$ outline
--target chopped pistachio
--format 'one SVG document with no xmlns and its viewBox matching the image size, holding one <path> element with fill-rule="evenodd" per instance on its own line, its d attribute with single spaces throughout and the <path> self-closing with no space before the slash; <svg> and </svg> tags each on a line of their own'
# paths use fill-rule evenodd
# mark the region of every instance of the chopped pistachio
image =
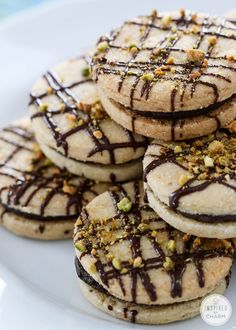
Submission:
<svg viewBox="0 0 236 330">
<path fill-rule="evenodd" d="M 104 41 L 100 42 L 97 46 L 97 50 L 100 52 L 104 52 L 109 46 L 108 42 L 107 41 Z"/>
<path fill-rule="evenodd" d="M 50 85 L 47 89 L 47 94 L 50 95 L 53 93 L 53 89 Z"/>
<path fill-rule="evenodd" d="M 154 74 L 152 73 L 148 73 L 141 76 L 141 78 L 142 80 L 147 81 L 152 81 L 154 78 Z"/>
<path fill-rule="evenodd" d="M 83 77 L 89 77 L 91 72 L 90 68 L 88 65 L 86 68 L 85 66 L 82 70 L 82 73 Z"/>
<path fill-rule="evenodd" d="M 76 221 L 75 226 L 79 226 L 83 224 L 82 220 L 80 218 Z"/>
<path fill-rule="evenodd" d="M 128 212 L 130 211 L 132 207 L 132 203 L 128 197 L 124 197 L 118 204 L 117 202 L 117 206 L 120 211 Z"/>
<path fill-rule="evenodd" d="M 93 262 L 89 267 L 89 273 L 93 274 L 97 272 L 96 263 Z"/>
<path fill-rule="evenodd" d="M 135 258 L 133 263 L 133 267 L 135 268 L 139 268 L 142 264 L 142 258 L 139 256 Z"/>
<path fill-rule="evenodd" d="M 185 15 L 185 11 L 182 7 L 179 11 L 181 17 L 184 17 Z"/>
<path fill-rule="evenodd" d="M 230 55 L 227 55 L 226 58 L 228 61 L 232 62 L 236 61 L 235 60 L 234 56 Z"/>
<path fill-rule="evenodd" d="M 180 145 L 176 145 L 174 148 L 174 153 L 177 153 L 175 154 L 180 153 L 182 152 L 182 147 Z"/>
<path fill-rule="evenodd" d="M 41 103 L 39 106 L 39 111 L 42 112 L 46 112 L 48 109 L 48 104 L 44 103 Z"/>
<path fill-rule="evenodd" d="M 76 192 L 76 188 L 70 185 L 69 185 L 67 181 L 64 181 L 62 189 L 63 192 L 68 194 L 72 195 Z"/>
<path fill-rule="evenodd" d="M 86 252 L 87 250 L 86 246 L 85 245 L 84 240 L 80 239 L 82 240 L 77 241 L 75 244 L 76 249 L 77 249 L 81 252 Z"/>
<path fill-rule="evenodd" d="M 191 79 L 194 80 L 199 79 L 197 78 L 201 77 L 201 73 L 199 71 L 195 71 L 191 73 L 190 76 Z"/>
<path fill-rule="evenodd" d="M 166 62 L 166 64 L 170 65 L 173 64 L 174 64 L 174 58 L 173 57 L 169 57 Z"/>
<path fill-rule="evenodd" d="M 211 153 L 216 154 L 214 153 L 218 153 L 224 150 L 224 146 L 222 142 L 215 140 L 213 141 L 209 144 L 208 149 Z"/>
<path fill-rule="evenodd" d="M 168 241 L 166 247 L 168 251 L 173 252 L 174 252 L 176 247 L 175 240 L 172 239 Z"/>
<path fill-rule="evenodd" d="M 206 167 L 214 167 L 214 161 L 211 157 L 207 156 L 205 156 L 204 159 L 204 163 Z"/>
<path fill-rule="evenodd" d="M 155 71 L 155 73 L 157 76 L 161 76 L 165 75 L 165 73 L 161 68 L 157 68 Z"/>
<path fill-rule="evenodd" d="M 93 132 L 94 137 L 98 138 L 96 139 L 101 139 L 103 137 L 103 133 L 99 130 L 97 130 Z"/>
<path fill-rule="evenodd" d="M 181 175 L 178 182 L 180 186 L 182 186 L 186 184 L 190 178 L 188 175 Z"/>
<path fill-rule="evenodd" d="M 138 230 L 142 231 L 140 232 L 145 232 L 146 231 L 150 228 L 149 224 L 141 223 L 138 225 Z"/>
<path fill-rule="evenodd" d="M 170 257 L 166 256 L 165 258 L 165 262 L 163 263 L 163 267 L 168 271 L 173 269 L 175 267 L 175 263 L 174 262 Z"/>
<path fill-rule="evenodd" d="M 164 16 L 161 21 L 163 26 L 163 27 L 167 28 L 170 24 L 172 20 L 172 17 L 170 16 Z"/>
<path fill-rule="evenodd" d="M 122 269 L 121 268 L 121 263 L 120 259 L 116 258 L 113 258 L 112 263 L 113 267 L 118 270 Z"/>
<path fill-rule="evenodd" d="M 121 274 L 126 274 L 129 270 L 126 268 L 122 268 L 120 271 Z"/>
<path fill-rule="evenodd" d="M 157 18 L 158 14 L 157 10 L 155 9 L 153 9 L 151 13 L 151 17 L 154 19 L 155 18 Z"/>
<path fill-rule="evenodd" d="M 191 49 L 187 50 L 187 59 L 192 62 L 201 62 L 203 61 L 205 56 L 205 52 L 202 51 L 198 49 Z"/>
<path fill-rule="evenodd" d="M 216 36 L 212 36 L 208 38 L 208 41 L 211 46 L 215 45 L 217 42 L 217 37 Z"/>
<path fill-rule="evenodd" d="M 226 157 L 222 156 L 220 158 L 219 156 L 219 161 L 220 165 L 225 166 L 226 166 L 228 165 L 228 161 Z"/>
</svg>

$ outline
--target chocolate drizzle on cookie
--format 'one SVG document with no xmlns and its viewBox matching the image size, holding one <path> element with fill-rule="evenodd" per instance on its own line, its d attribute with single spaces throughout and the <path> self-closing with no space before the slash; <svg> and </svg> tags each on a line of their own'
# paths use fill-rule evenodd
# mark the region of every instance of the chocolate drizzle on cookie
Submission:
<svg viewBox="0 0 236 330">
<path fill-rule="evenodd" d="M 0 170 L 0 177 L 9 177 L 9 183 L 5 186 L 1 186 L 0 192 L 1 204 L 6 208 L 7 212 L 11 212 L 26 218 L 38 220 L 55 220 L 76 219 L 82 208 L 88 201 L 86 195 L 87 191 L 94 197 L 98 195 L 94 188 L 95 182 L 84 178 L 79 178 L 53 165 L 39 150 L 35 150 L 36 143 L 33 134 L 23 126 L 11 126 L 4 129 L 0 135 L 0 139 L 6 146 L 4 147 L 13 149 L 5 158 L 1 157 Z M 59 195 L 65 197 L 66 202 L 64 214 L 53 216 L 47 213 L 47 209 L 52 199 Z M 35 198 L 39 204 L 39 214 L 28 214 L 25 210 Z M 25 170 L 22 169 L 22 160 L 18 167 L 16 162 L 20 161 L 21 153 L 28 159 L 33 159 L 29 169 L 27 167 L 30 162 L 26 161 Z M 36 194 L 42 191 L 46 191 L 45 197 L 39 199 Z M 18 143 L 14 140 L 16 136 Z M 14 158 L 17 158 L 14 163 Z M 20 207 L 24 208 L 24 210 L 19 208 Z"/>
<path fill-rule="evenodd" d="M 227 129 L 222 129 L 209 136 L 185 142 L 183 146 L 183 150 L 179 153 L 174 153 L 174 147 L 170 144 L 162 145 L 157 143 L 153 143 L 164 150 L 162 154 L 161 151 L 159 155 L 147 154 L 146 157 L 151 157 L 151 160 L 144 170 L 144 181 L 147 182 L 148 175 L 159 166 L 169 163 L 173 163 L 177 166 L 182 168 L 187 171 L 186 177 L 178 190 L 173 191 L 169 197 L 169 202 L 168 206 L 174 211 L 192 219 L 204 222 L 210 222 L 214 223 L 221 222 L 230 222 L 236 220 L 236 215 L 224 214 L 217 215 L 203 214 L 191 214 L 178 209 L 181 198 L 198 192 L 203 191 L 213 184 L 217 184 L 226 187 L 236 193 L 236 188 L 234 181 L 236 177 L 235 173 L 236 167 L 235 161 L 236 141 L 236 134 L 231 132 Z M 176 147 L 179 147 L 182 149 L 181 145 Z M 208 165 L 206 161 L 210 162 Z"/>
<path fill-rule="evenodd" d="M 117 75 L 121 77 L 118 86 L 118 92 L 121 92 L 125 79 L 134 79 L 130 90 L 130 100 L 129 105 L 125 109 L 129 112 L 132 119 L 132 129 L 134 132 L 135 126 L 135 118 L 138 116 L 144 116 L 150 118 L 169 120 L 172 124 L 172 140 L 175 140 L 175 128 L 178 119 L 188 118 L 191 116 L 198 116 L 212 112 L 220 105 L 218 88 L 217 84 L 204 80 L 204 77 L 212 77 L 218 80 L 223 80 L 227 83 L 231 83 L 230 79 L 221 73 L 214 71 L 219 68 L 222 71 L 232 71 L 236 72 L 236 67 L 231 64 L 235 62 L 234 58 L 231 62 L 225 57 L 217 56 L 213 54 L 215 48 L 215 44 L 222 39 L 227 39 L 236 42 L 236 28 L 225 19 L 214 20 L 207 15 L 203 18 L 201 22 L 197 22 L 195 13 L 187 12 L 178 18 L 170 18 L 170 24 L 165 25 L 161 24 L 165 17 L 160 15 L 156 16 L 152 15 L 140 18 L 140 21 L 127 21 L 119 28 L 113 31 L 109 37 L 100 38 L 107 41 L 108 46 L 104 52 L 95 54 L 92 63 L 97 81 L 100 75 Z M 143 98 L 148 99 L 153 87 L 159 81 L 170 81 L 175 82 L 175 85 L 170 93 L 170 112 L 162 112 L 140 111 L 140 109 L 135 109 L 134 102 L 136 98 Z M 167 62 L 172 54 L 184 54 L 187 50 L 177 47 L 178 42 L 181 41 L 181 33 L 186 34 L 188 30 L 196 36 L 196 40 L 192 48 L 195 51 L 200 51 L 207 38 L 212 38 L 205 53 L 205 60 L 195 61 L 190 61 Z M 205 109 L 185 110 L 176 110 L 176 97 L 178 94 L 183 109 L 183 102 L 186 91 L 190 88 L 191 92 L 190 94 L 192 98 L 198 86 L 205 86 L 207 90 L 211 90 L 213 100 L 211 105 Z M 119 45 L 118 39 L 122 31 L 124 26 L 131 27 L 135 25 L 141 27 L 140 39 L 135 46 L 135 51 L 131 52 L 130 51 L 130 47 Z M 130 59 L 126 61 L 110 61 L 106 55 L 113 49 L 123 52 L 130 52 Z M 165 33 L 164 37 L 157 41 L 156 45 L 152 47 L 147 46 L 150 34 L 156 30 Z M 136 59 L 144 53 L 150 54 L 148 60 L 143 61 Z M 212 118 L 215 118 L 217 126 L 221 125 L 215 113 Z M 140 95 L 137 94 L 140 89 Z M 147 77 L 151 73 L 151 77 Z"/>
<path fill-rule="evenodd" d="M 125 189 L 120 185 L 116 190 L 110 191 L 110 197 L 113 203 L 116 215 L 112 219 L 102 220 L 101 225 L 97 221 L 93 226 L 93 221 L 84 207 L 79 220 L 75 226 L 75 245 L 78 249 L 78 242 L 83 241 L 84 252 L 80 255 L 80 261 L 87 255 L 94 255 L 96 268 L 105 287 L 109 288 L 109 283 L 115 279 L 118 281 L 123 297 L 127 295 L 123 280 L 123 276 L 129 276 L 131 285 L 130 292 L 133 304 L 137 302 L 137 282 L 141 283 L 147 294 L 152 302 L 158 301 L 158 292 L 152 282 L 149 271 L 161 269 L 165 270 L 169 275 L 171 282 L 171 296 L 174 298 L 182 296 L 182 279 L 188 265 L 192 263 L 195 267 L 199 285 L 199 287 L 204 287 L 205 283 L 203 264 L 204 260 L 217 257 L 226 257 L 233 258 L 234 252 L 233 245 L 228 241 L 223 240 L 203 239 L 181 233 L 161 220 L 142 200 L 141 184 L 138 182 L 131 183 L 134 194 L 132 201 L 132 209 L 128 212 L 121 211 L 117 208 L 117 204 L 124 198 L 130 198 Z M 98 251 L 98 256 L 108 251 L 107 247 L 114 244 L 122 242 L 122 240 L 129 240 L 133 262 L 124 261 L 120 261 L 117 266 L 114 260 L 106 261 L 100 257 L 96 257 L 96 248 Z M 126 232 L 115 240 L 111 239 L 106 242 L 104 241 L 105 237 L 101 240 L 103 230 L 109 233 L 108 226 L 115 220 L 114 229 L 118 231 L 122 229 Z M 152 246 L 156 256 L 145 259 L 143 255 L 141 241 L 143 237 L 147 238 Z M 181 251 L 172 246 L 170 251 L 167 250 L 159 235 L 166 235 L 166 243 L 170 242 L 174 245 L 180 238 L 183 243 L 183 247 Z M 159 225 L 155 230 L 151 229 L 151 224 Z M 144 221 L 144 212 L 149 215 Z"/>
<path fill-rule="evenodd" d="M 64 85 L 60 78 L 54 71 L 48 71 L 44 76 L 50 90 L 50 94 L 53 94 L 61 102 L 62 110 L 44 109 L 44 111 L 40 111 L 40 106 L 44 105 L 44 98 L 49 94 L 45 93 L 38 95 L 31 93 L 30 95 L 31 99 L 30 104 L 34 104 L 37 108 L 37 112 L 31 116 L 32 121 L 38 118 L 43 119 L 52 133 L 58 148 L 61 147 L 64 152 L 64 156 L 68 156 L 69 146 L 67 139 L 80 131 L 84 131 L 91 139 L 94 145 L 94 146 L 89 152 L 87 156 L 89 158 L 98 153 L 108 152 L 109 154 L 111 164 L 117 164 L 115 153 L 115 149 L 132 148 L 135 150 L 139 148 L 145 148 L 148 142 L 147 138 L 143 138 L 137 141 L 133 133 L 124 128 L 127 138 L 127 142 L 118 142 L 112 143 L 105 134 L 100 125 L 104 119 L 108 118 L 108 117 L 103 109 L 103 116 L 94 119 L 91 114 L 91 110 L 95 105 L 83 104 L 73 91 L 73 88 L 80 85 L 91 84 L 92 82 L 91 78 L 87 77 L 81 78 L 78 77 L 78 81 L 73 83 L 70 85 Z M 74 116 L 75 120 L 73 127 L 66 132 L 61 133 L 55 119 L 62 114 L 66 114 Z M 80 60 L 84 60 L 85 64 L 89 66 L 89 60 L 83 56 Z M 99 131 L 99 137 L 95 134 Z"/>
</svg>

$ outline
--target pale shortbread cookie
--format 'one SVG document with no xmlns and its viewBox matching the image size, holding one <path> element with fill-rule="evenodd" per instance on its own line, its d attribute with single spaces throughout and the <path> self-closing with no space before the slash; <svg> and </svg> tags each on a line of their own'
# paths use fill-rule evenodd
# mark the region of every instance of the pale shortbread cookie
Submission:
<svg viewBox="0 0 236 330">
<path fill-rule="evenodd" d="M 215 131 L 217 128 L 224 127 L 235 119 L 236 115 L 236 96 L 221 105 L 208 116 L 204 116 L 204 115 L 186 119 L 180 119 L 173 122 L 166 120 L 158 120 L 151 118 L 145 118 L 140 115 L 132 116 L 132 111 L 129 109 L 108 98 L 106 94 L 100 89 L 99 93 L 101 101 L 107 112 L 113 120 L 120 123 L 125 127 L 130 130 L 143 135 L 168 141 L 182 140 L 199 137 Z"/>
<path fill-rule="evenodd" d="M 62 168 L 65 168 L 72 173 L 84 176 L 91 179 L 99 178 L 100 181 L 126 181 L 140 176 L 142 172 L 142 159 L 147 143 L 147 139 L 130 132 L 119 125 L 108 117 L 99 100 L 96 86 L 91 79 L 88 61 L 85 57 L 75 59 L 66 61 L 55 66 L 34 84 L 31 91 L 31 99 L 29 107 L 32 122 L 32 126 L 35 132 L 37 141 L 49 159 Z"/>
<path fill-rule="evenodd" d="M 182 11 L 173 13 L 159 14 L 154 11 L 150 16 L 142 16 L 125 22 L 119 27 L 113 30 L 109 36 L 100 38 L 92 63 L 93 75 L 101 92 L 103 106 L 111 117 L 127 128 L 147 136 L 159 138 L 163 134 L 162 139 L 169 140 L 185 139 L 210 133 L 216 129 L 216 122 L 219 127 L 223 127 L 236 117 L 235 95 L 236 85 L 236 26 L 224 18 Z M 147 122 L 152 126 L 147 130 Z"/>
<path fill-rule="evenodd" d="M 195 235 L 199 236 L 215 238 L 231 238 L 236 236 L 236 183 L 235 179 L 236 163 L 236 134 L 226 129 L 217 131 L 207 137 L 179 143 L 164 143 L 160 141 L 155 141 L 149 147 L 144 158 L 144 178 L 148 200 L 152 208 L 167 222 L 179 230 Z M 236 121 L 230 125 L 230 130 L 235 130 L 236 126 Z"/>
<path fill-rule="evenodd" d="M 155 305 L 148 306 L 146 305 L 139 305 L 126 302 L 113 297 L 93 288 L 82 281 L 79 282 L 82 293 L 89 302 L 102 311 L 109 314 L 114 317 L 134 323 L 147 324 L 163 324 L 189 319 L 199 314 L 201 303 L 206 296 L 190 301 L 168 305 L 159 306 Z M 225 280 L 222 280 L 213 291 L 208 294 L 223 294 L 226 288 L 226 284 Z"/>
<path fill-rule="evenodd" d="M 226 13 L 224 16 L 228 18 L 226 19 L 228 19 L 234 24 L 236 24 L 236 9 L 232 10 Z"/>
<path fill-rule="evenodd" d="M 0 132 L 0 189 L 1 221 L 2 225 L 15 234 L 28 237 L 40 239 L 56 239 L 71 238 L 74 222 L 78 216 L 83 206 L 110 186 L 108 183 L 97 183 L 91 180 L 73 175 L 53 165 L 50 160 L 45 157 L 39 149 L 30 126 L 30 121 L 26 118 L 10 126 L 3 128 Z"/>
<path fill-rule="evenodd" d="M 142 182 L 130 182 L 106 192 L 97 197 L 85 207 L 75 225 L 74 240 L 76 251 L 77 262 L 91 278 L 89 282 L 84 279 L 85 275 L 80 272 L 81 279 L 90 284 L 95 283 L 97 288 L 104 290 L 115 299 L 119 299 L 139 306 L 143 304 L 151 306 L 165 305 L 167 309 L 173 304 L 191 301 L 202 297 L 214 290 L 229 273 L 234 253 L 234 246 L 230 240 L 205 239 L 185 234 L 171 227 L 158 216 L 144 201 Z M 162 321 L 166 322 L 164 316 Z"/>
</svg>

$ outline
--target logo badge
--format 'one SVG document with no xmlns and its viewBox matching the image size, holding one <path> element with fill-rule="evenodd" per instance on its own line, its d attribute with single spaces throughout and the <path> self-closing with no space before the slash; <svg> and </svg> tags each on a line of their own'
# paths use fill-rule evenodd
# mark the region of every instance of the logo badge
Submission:
<svg viewBox="0 0 236 330">
<path fill-rule="evenodd" d="M 200 307 L 200 313 L 202 318 L 208 325 L 215 326 L 221 326 L 225 324 L 230 318 L 232 313 L 232 306 L 229 300 L 224 296 L 220 294 L 212 294 L 203 299 L 203 300 Z"/>
</svg>

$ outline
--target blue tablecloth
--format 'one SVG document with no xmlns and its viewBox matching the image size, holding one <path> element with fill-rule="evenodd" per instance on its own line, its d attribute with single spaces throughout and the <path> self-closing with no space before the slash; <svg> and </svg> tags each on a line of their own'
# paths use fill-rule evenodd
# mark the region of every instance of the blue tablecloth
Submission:
<svg viewBox="0 0 236 330">
<path fill-rule="evenodd" d="M 47 2 L 51 0 L 0 0 L 0 19 L 5 17 L 18 11 L 34 5 L 36 5 L 43 2 Z"/>
</svg>

